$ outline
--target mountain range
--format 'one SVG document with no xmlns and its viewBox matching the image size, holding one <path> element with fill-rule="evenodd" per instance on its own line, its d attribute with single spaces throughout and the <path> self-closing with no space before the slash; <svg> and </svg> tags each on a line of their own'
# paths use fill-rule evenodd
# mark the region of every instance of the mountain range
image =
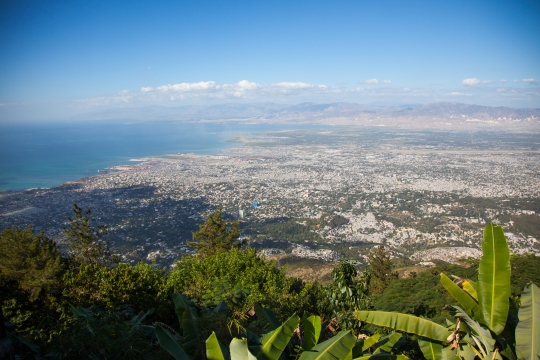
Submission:
<svg viewBox="0 0 540 360">
<path fill-rule="evenodd" d="M 370 106 L 351 103 L 338 102 L 325 104 L 309 103 L 301 103 L 297 105 L 269 103 L 243 104 L 235 103 L 206 106 L 194 105 L 176 107 L 152 106 L 98 111 L 77 116 L 76 120 L 118 120 L 122 119 L 140 121 L 193 121 L 218 122 L 275 123 L 317 124 L 359 126 L 386 126 L 408 128 L 454 130 L 479 130 L 483 129 L 534 132 L 540 132 L 540 109 L 519 109 L 504 107 L 492 107 L 459 103 L 442 102 L 423 105 L 409 105 L 388 107 Z"/>
</svg>

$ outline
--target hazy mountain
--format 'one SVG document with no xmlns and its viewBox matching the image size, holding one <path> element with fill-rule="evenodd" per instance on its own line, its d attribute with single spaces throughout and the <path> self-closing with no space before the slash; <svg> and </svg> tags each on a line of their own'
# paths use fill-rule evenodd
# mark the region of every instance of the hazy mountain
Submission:
<svg viewBox="0 0 540 360">
<path fill-rule="evenodd" d="M 474 129 L 486 129 L 540 132 L 540 109 L 518 109 L 503 107 L 491 107 L 458 103 L 442 103 L 389 107 L 369 106 L 351 103 L 331 103 L 327 104 L 303 103 L 293 105 L 269 103 L 241 104 L 236 103 L 205 106 L 195 105 L 175 107 L 154 106 L 108 110 L 79 115 L 78 120 L 101 120 L 122 119 L 140 121 L 165 120 L 174 121 L 225 121 L 271 123 L 309 123 L 366 126 L 390 126 L 410 128 L 428 128 L 453 130 Z"/>
</svg>

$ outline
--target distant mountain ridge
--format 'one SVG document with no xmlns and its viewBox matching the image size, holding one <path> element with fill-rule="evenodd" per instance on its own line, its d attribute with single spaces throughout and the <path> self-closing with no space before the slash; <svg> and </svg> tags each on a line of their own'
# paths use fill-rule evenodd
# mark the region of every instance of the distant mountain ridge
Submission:
<svg viewBox="0 0 540 360">
<path fill-rule="evenodd" d="M 77 120 L 102 120 L 125 119 L 140 121 L 162 120 L 167 121 L 203 121 L 208 122 L 219 121 L 269 123 L 325 124 L 363 126 L 389 126 L 411 128 L 451 129 L 457 130 L 490 128 L 504 130 L 540 132 L 540 109 L 517 109 L 505 107 L 492 107 L 459 103 L 442 102 L 423 105 L 410 105 L 390 107 L 379 107 L 343 102 L 323 104 L 306 102 L 294 105 L 269 103 L 241 104 L 237 103 L 213 105 L 208 106 L 192 105 L 176 107 L 152 106 L 137 108 L 128 108 L 100 111 L 77 116 Z"/>
</svg>

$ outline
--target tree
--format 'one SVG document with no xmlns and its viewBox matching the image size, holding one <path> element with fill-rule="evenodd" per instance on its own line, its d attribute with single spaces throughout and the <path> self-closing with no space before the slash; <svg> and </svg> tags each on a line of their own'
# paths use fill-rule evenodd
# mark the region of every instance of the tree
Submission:
<svg viewBox="0 0 540 360">
<path fill-rule="evenodd" d="M 11 287 L 11 291 L 7 288 L 1 291 L 3 295 L 12 294 L 17 288 L 28 294 L 30 301 L 36 300 L 42 290 L 46 290 L 58 284 L 59 278 L 63 270 L 63 262 L 54 240 L 50 239 L 42 232 L 35 234 L 31 226 L 26 229 L 20 229 L 16 227 L 6 229 L 0 233 L 0 283 L 2 286 Z"/>
<path fill-rule="evenodd" d="M 101 239 L 101 238 L 108 233 L 103 223 L 96 228 L 92 226 L 91 209 L 86 209 L 83 215 L 83 211 L 75 202 L 73 205 L 74 218 L 68 217 L 69 227 L 63 229 L 64 241 L 69 247 L 74 261 L 80 265 L 97 264 L 103 266 L 118 263 L 118 257 L 111 254 L 107 242 Z"/>
<path fill-rule="evenodd" d="M 332 311 L 332 317 L 337 319 L 339 325 L 345 329 L 349 329 L 360 330 L 362 324 L 353 316 L 352 311 L 363 309 L 368 309 L 372 306 L 367 293 L 371 275 L 369 270 L 364 270 L 359 278 L 356 266 L 347 261 L 342 259 L 337 267 L 333 269 L 332 273 L 333 283 L 329 287 L 329 299 Z"/>
<path fill-rule="evenodd" d="M 201 224 L 198 231 L 193 232 L 193 241 L 188 241 L 187 244 L 195 248 L 198 254 L 202 256 L 210 256 L 218 252 L 228 251 L 234 248 L 240 249 L 244 244 L 244 242 L 238 241 L 240 234 L 240 223 L 237 221 L 232 221 L 223 219 L 222 214 L 222 210 L 218 209 L 209 215 L 209 216 L 205 223 Z"/>
<path fill-rule="evenodd" d="M 398 277 L 397 273 L 392 271 L 392 265 L 389 254 L 385 249 L 384 246 L 378 246 L 373 248 L 368 256 L 368 260 L 371 271 L 371 277 L 369 285 L 369 294 L 371 295 L 382 294 L 387 285 Z"/>
<path fill-rule="evenodd" d="M 61 297 L 62 283 L 61 279 L 65 269 L 65 259 L 59 253 L 56 242 L 41 232 L 36 234 L 30 225 L 27 229 L 7 228 L 0 233 L 0 304 L 3 314 L 10 322 L 15 323 L 22 334 L 35 340 L 49 338 L 51 329 L 58 320 L 57 305 Z"/>
</svg>

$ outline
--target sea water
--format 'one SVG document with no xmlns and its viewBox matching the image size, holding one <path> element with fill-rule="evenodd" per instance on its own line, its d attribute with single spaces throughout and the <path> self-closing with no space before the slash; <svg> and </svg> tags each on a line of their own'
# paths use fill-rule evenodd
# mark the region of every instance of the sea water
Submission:
<svg viewBox="0 0 540 360">
<path fill-rule="evenodd" d="M 254 133 L 288 129 L 298 129 L 304 126 L 258 124 L 182 122 L 135 122 L 125 121 L 103 122 L 57 122 L 16 124 L 10 123 L 0 124 L 0 191 L 56 186 L 67 181 L 74 181 L 84 177 L 97 175 L 99 170 L 115 165 L 132 164 L 131 159 L 177 153 L 188 153 L 207 154 L 218 153 L 223 149 L 241 144 L 232 142 L 236 134 Z"/>
</svg>

